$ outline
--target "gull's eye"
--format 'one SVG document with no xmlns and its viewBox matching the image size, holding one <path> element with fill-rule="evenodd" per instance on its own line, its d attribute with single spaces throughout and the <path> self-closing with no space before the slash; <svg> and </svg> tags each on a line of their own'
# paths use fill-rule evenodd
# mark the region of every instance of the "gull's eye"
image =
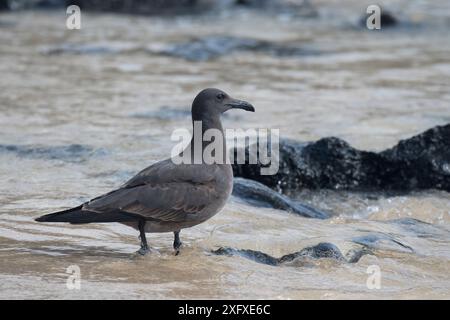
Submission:
<svg viewBox="0 0 450 320">
<path fill-rule="evenodd" d="M 218 93 L 220 94 L 217 94 L 216 98 L 220 101 L 222 101 L 225 97 L 226 96 L 222 93 Z"/>
</svg>

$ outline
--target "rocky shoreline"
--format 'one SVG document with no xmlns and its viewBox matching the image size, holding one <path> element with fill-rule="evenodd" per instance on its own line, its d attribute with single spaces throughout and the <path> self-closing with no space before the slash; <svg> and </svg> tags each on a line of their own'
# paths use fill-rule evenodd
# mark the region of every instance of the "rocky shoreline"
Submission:
<svg viewBox="0 0 450 320">
<path fill-rule="evenodd" d="M 379 152 L 362 151 L 354 148 L 345 141 L 335 137 L 324 138 L 315 142 L 305 143 L 284 139 L 280 141 L 279 170 L 276 175 L 260 175 L 261 164 L 233 164 L 234 176 L 257 181 L 274 190 L 285 194 L 305 189 L 336 189 L 358 191 L 409 191 L 425 189 L 434 189 L 450 191 L 450 124 L 442 126 L 437 126 L 411 138 L 400 141 L 395 147 Z M 248 146 L 245 150 L 246 159 L 250 159 Z"/>
<path fill-rule="evenodd" d="M 75 5 L 79 6 L 82 10 L 102 12 L 109 12 L 146 15 L 169 15 L 192 14 L 200 14 L 207 11 L 234 8 L 242 8 L 260 10 L 268 10 L 285 12 L 295 10 L 299 12 L 302 16 L 308 16 L 313 17 L 317 15 L 316 9 L 307 1 L 269 0 L 179 0 L 148 0 L 144 1 L 140 0 L 63 0 L 18 0 L 14 1 L 0 0 L 0 10 L 14 10 L 32 8 L 59 8 L 64 6 Z"/>
</svg>

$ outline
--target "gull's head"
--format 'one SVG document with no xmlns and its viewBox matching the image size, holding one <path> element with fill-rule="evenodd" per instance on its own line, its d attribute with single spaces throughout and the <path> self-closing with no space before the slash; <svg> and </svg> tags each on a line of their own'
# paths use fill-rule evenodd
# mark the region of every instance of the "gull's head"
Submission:
<svg viewBox="0 0 450 320">
<path fill-rule="evenodd" d="M 245 101 L 232 98 L 228 94 L 223 91 L 219 89 L 213 88 L 208 88 L 201 91 L 195 98 L 192 105 L 192 115 L 195 120 L 199 120 L 203 119 L 206 115 L 215 115 L 217 116 L 231 109 L 242 109 L 248 111 L 254 112 L 255 110 L 253 106 L 249 103 Z"/>
</svg>

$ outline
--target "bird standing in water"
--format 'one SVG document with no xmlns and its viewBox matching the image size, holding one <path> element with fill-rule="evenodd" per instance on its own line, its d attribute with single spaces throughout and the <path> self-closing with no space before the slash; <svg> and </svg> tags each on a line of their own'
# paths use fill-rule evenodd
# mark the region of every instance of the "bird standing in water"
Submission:
<svg viewBox="0 0 450 320">
<path fill-rule="evenodd" d="M 174 232 L 173 246 L 177 255 L 181 246 L 180 235 L 180 230 L 194 226 L 207 220 L 220 211 L 224 206 L 231 193 L 233 185 L 233 174 L 231 166 L 225 159 L 216 163 L 205 162 L 203 158 L 203 152 L 210 142 L 203 141 L 203 134 L 210 129 L 220 130 L 223 150 L 226 151 L 225 138 L 220 118 L 221 114 L 230 109 L 241 109 L 254 112 L 254 107 L 247 102 L 231 98 L 228 94 L 218 89 L 210 88 L 201 91 L 194 100 L 192 106 L 192 121 L 201 121 L 201 131 L 202 137 L 197 137 L 195 129 L 190 143 L 183 152 L 190 152 L 192 161 L 194 157 L 191 150 L 201 150 L 200 163 L 194 162 L 175 164 L 172 158 L 158 162 L 144 169 L 119 188 L 89 201 L 77 207 L 39 217 L 35 221 L 42 222 L 65 222 L 76 224 L 119 222 L 134 228 L 140 232 L 141 247 L 138 253 L 145 255 L 149 250 L 145 233 Z M 196 140 L 200 142 L 201 148 L 194 146 Z M 223 152 L 224 158 L 227 152 Z"/>
</svg>

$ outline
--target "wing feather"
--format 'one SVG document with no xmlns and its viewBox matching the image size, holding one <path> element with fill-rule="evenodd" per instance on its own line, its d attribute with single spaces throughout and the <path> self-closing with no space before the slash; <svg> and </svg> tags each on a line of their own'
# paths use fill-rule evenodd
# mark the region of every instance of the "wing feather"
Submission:
<svg viewBox="0 0 450 320">
<path fill-rule="evenodd" d="M 185 221 L 188 215 L 196 214 L 202 210 L 218 196 L 213 188 L 209 184 L 200 185 L 187 182 L 176 182 L 159 185 L 142 185 L 132 188 L 117 190 L 87 203 L 83 206 L 83 210 L 87 210 L 95 212 L 109 212 L 117 210 L 139 216 L 145 219 L 175 222 L 180 222 Z"/>
</svg>

